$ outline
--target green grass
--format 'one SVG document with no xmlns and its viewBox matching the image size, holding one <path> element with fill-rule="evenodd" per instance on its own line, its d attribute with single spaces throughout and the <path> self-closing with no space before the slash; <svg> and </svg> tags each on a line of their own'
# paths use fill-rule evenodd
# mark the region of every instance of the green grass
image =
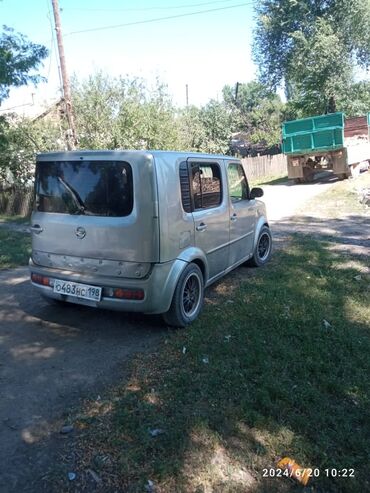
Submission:
<svg viewBox="0 0 370 493">
<path fill-rule="evenodd" d="M 18 215 L 14 216 L 11 216 L 0 214 L 0 223 L 17 224 L 28 224 L 30 221 L 30 219 L 31 218 Z"/>
<path fill-rule="evenodd" d="M 370 172 L 365 172 L 355 179 L 351 179 L 339 181 L 332 186 L 325 194 L 316 196 L 307 203 L 302 206 L 301 212 L 308 210 L 314 211 L 316 215 L 323 216 L 329 218 L 338 218 L 345 215 L 358 213 L 370 215 L 370 209 L 359 202 L 359 190 L 366 188 L 370 188 Z"/>
<path fill-rule="evenodd" d="M 27 265 L 31 251 L 31 235 L 3 228 L 0 231 L 0 269 L 15 267 L 21 265 Z"/>
<path fill-rule="evenodd" d="M 97 401 L 88 402 L 70 417 L 79 431 L 73 447 L 79 458 L 74 466 L 78 479 L 66 485 L 65 474 L 52 478 L 61 491 L 88 491 L 85 470 L 92 469 L 101 477 L 106 491 L 143 492 L 148 479 L 153 481 L 159 493 L 244 492 L 262 493 L 310 491 L 318 493 L 360 493 L 370 490 L 368 465 L 370 461 L 370 282 L 367 257 L 333 251 L 329 243 L 295 234 L 285 249 L 275 253 L 270 264 L 260 269 L 240 268 L 207 291 L 207 302 L 201 318 L 187 330 L 169 330 L 160 347 L 150 354 L 138 355 L 132 363 L 128 378 Z M 353 190 L 367 183 L 365 178 L 338 183 L 327 193 L 315 198 L 305 212 L 319 208 L 331 214 L 366 213 Z M 320 470 L 320 477 L 311 480 L 308 490 L 287 478 L 263 478 L 263 468 L 275 468 L 278 458 L 290 456 L 303 466 Z M 328 478 L 324 469 L 354 468 L 355 478 Z M 165 432 L 152 438 L 151 429 L 160 429 Z"/>
<path fill-rule="evenodd" d="M 370 404 L 370 335 L 369 276 L 362 274 L 360 281 L 354 279 L 365 265 L 366 259 L 360 258 L 348 265 L 349 258 L 330 251 L 326 243 L 295 236 L 289 248 L 276 254 L 271 264 L 260 270 L 241 268 L 210 291 L 207 305 L 201 318 L 187 331 L 170 331 L 159 352 L 137 358 L 133 364 L 130 379 L 105 400 L 88 404 L 79 418 L 81 433 L 81 468 L 94 467 L 94 454 L 109 454 L 115 466 L 103 466 L 99 472 L 105 481 L 130 492 L 143 491 L 144 484 L 149 478 L 164 492 L 218 491 L 223 492 L 245 492 L 249 473 L 255 482 L 251 490 L 256 492 L 299 491 L 303 489 L 287 478 L 262 479 L 263 467 L 274 467 L 278 458 L 288 455 L 306 467 L 320 468 L 320 478 L 311 481 L 312 485 L 324 492 L 361 492 L 370 490 L 368 470 L 370 434 L 369 408 Z M 355 479 L 331 479 L 323 477 L 325 468 L 355 468 Z M 147 431 L 154 428 L 164 429 L 164 433 L 154 438 Z M 331 324 L 325 328 L 324 319 Z"/>
</svg>

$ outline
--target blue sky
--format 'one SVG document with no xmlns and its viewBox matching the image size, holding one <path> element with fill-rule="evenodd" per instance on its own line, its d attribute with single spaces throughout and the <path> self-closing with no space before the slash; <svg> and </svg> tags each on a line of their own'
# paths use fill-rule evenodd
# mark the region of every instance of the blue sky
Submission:
<svg viewBox="0 0 370 493">
<path fill-rule="evenodd" d="M 121 75 L 140 76 L 151 82 L 157 77 L 167 84 L 175 104 L 181 106 L 185 105 L 185 85 L 189 85 L 189 102 L 196 105 L 205 104 L 209 99 L 220 97 L 223 85 L 251 81 L 255 76 L 255 68 L 251 59 L 251 47 L 254 16 L 251 0 L 180 0 L 176 2 L 168 0 L 138 0 L 134 1 L 104 0 L 59 0 L 66 58 L 69 74 L 84 78 L 98 69 L 115 76 Z M 53 22 L 51 0 L 3 0 L 0 4 L 0 22 L 26 35 L 33 41 L 44 44 L 50 51 L 50 57 L 45 62 L 41 73 L 48 78 L 48 83 L 40 85 L 37 89 L 32 87 L 12 90 L 10 99 L 3 102 L 2 108 L 31 102 L 33 92 L 36 105 L 57 98 L 59 85 L 56 46 L 52 41 L 52 28 Z M 102 30 L 97 28 L 131 23 L 212 9 L 224 9 L 202 14 Z M 90 32 L 75 33 L 89 29 L 98 29 Z"/>
</svg>

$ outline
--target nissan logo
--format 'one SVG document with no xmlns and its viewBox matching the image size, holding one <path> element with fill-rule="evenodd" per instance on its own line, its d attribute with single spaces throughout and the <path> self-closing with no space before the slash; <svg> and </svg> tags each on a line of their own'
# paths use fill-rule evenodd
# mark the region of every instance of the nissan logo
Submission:
<svg viewBox="0 0 370 493">
<path fill-rule="evenodd" d="M 75 233 L 78 239 L 83 239 L 86 235 L 86 230 L 82 227 L 77 227 L 75 231 Z"/>
</svg>

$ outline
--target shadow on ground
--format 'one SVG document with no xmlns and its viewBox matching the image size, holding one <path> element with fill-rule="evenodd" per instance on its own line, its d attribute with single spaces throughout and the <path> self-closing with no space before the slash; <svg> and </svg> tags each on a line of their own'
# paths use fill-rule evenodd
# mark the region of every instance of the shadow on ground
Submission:
<svg viewBox="0 0 370 493">
<path fill-rule="evenodd" d="M 333 249 L 355 255 L 364 255 L 369 256 L 370 252 L 370 216 L 358 215 L 349 215 L 342 218 L 331 219 L 308 216 L 298 216 L 291 218 L 286 218 L 274 222 L 271 226 L 275 241 L 277 247 L 283 246 L 285 241 L 294 234 L 299 234 L 304 237 L 313 238 L 325 241 L 329 243 Z"/>
<path fill-rule="evenodd" d="M 303 488 L 289 479 L 263 477 L 264 468 L 273 469 L 279 457 L 290 456 L 303 466 L 316 468 L 321 475 L 311 481 L 308 491 L 319 493 L 358 493 L 370 490 L 367 468 L 369 435 L 370 373 L 369 291 L 368 260 L 362 249 L 369 248 L 361 217 L 351 216 L 352 228 L 346 229 L 345 221 L 337 220 L 324 224 L 313 218 L 304 219 L 292 233 L 290 223 L 282 223 L 274 234 L 281 242 L 285 235 L 292 237 L 288 248 L 277 252 L 271 264 L 251 272 L 243 267 L 211 289 L 210 300 L 201 319 L 187 331 L 168 335 L 165 349 L 133 364 L 127 385 L 122 386 L 95 414 L 89 425 L 92 431 L 82 429 L 78 440 L 77 483 L 70 487 L 61 480 L 67 491 L 120 491 L 135 492 L 144 491 L 148 480 L 152 480 L 160 492 L 206 493 L 211 492 L 249 493 L 298 492 Z M 354 469 L 355 478 L 329 477 L 325 470 Z M 100 486 L 89 480 L 88 468 L 95 468 L 101 480 Z M 109 462 L 98 467 L 95 458 L 99 455 L 109 456 Z M 84 410 L 89 417 L 97 405 L 93 403 Z M 149 432 L 152 428 L 164 431 L 153 438 Z M 339 242 L 340 251 L 331 247 Z M 235 290 L 235 275 L 239 285 Z M 312 241 L 318 235 L 321 241 Z"/>
<path fill-rule="evenodd" d="M 0 435 L 1 439 L 0 460 L 1 491 L 12 492 L 41 491 L 33 483 L 58 463 L 58 452 L 66 438 L 58 432 L 72 407 L 78 406 L 83 398 L 97 396 L 125 377 L 127 363 L 136 353 L 151 351 L 167 330 L 159 318 L 148 316 L 96 310 L 76 305 L 49 304 L 35 292 L 30 284 L 28 268 L 0 272 L 0 377 L 1 393 L 0 418 Z"/>
</svg>

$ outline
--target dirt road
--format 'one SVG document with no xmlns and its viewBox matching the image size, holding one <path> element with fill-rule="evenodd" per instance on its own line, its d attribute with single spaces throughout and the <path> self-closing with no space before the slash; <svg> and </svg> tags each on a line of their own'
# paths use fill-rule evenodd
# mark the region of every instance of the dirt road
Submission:
<svg viewBox="0 0 370 493">
<path fill-rule="evenodd" d="M 96 398 L 110 385 L 125 377 L 125 367 L 137 351 L 151 351 L 159 342 L 166 331 L 159 318 L 94 310 L 84 307 L 50 305 L 35 293 L 29 283 L 27 267 L 0 272 L 0 383 L 1 389 L 0 412 L 0 492 L 44 492 L 42 477 L 48 473 L 49 467 L 58 468 L 58 455 L 67 437 L 59 432 L 66 419 L 65 413 L 73 406 L 78 406 L 80 399 L 88 397 Z M 331 186 L 332 178 L 328 177 L 315 184 L 295 186 L 287 184 L 264 187 L 269 216 L 273 224 L 280 218 L 291 215 L 304 201 Z"/>
<path fill-rule="evenodd" d="M 78 404 L 79 399 L 89 395 L 97 398 L 98 394 L 124 376 L 126 363 L 136 352 L 149 350 L 155 345 L 166 330 L 156 318 L 143 316 L 91 310 L 77 306 L 52 306 L 36 294 L 30 286 L 27 267 L 0 272 L 0 380 L 1 390 L 0 413 L 0 492 L 13 492 L 40 491 L 39 487 L 32 484 L 48 471 L 48 464 L 57 460 L 56 452 L 60 443 L 66 438 L 59 433 L 65 418 L 65 410 Z"/>
<path fill-rule="evenodd" d="M 264 195 L 262 199 L 266 205 L 269 221 L 273 222 L 283 218 L 293 216 L 295 212 L 308 200 L 325 191 L 332 186 L 332 184 L 338 181 L 334 174 L 324 172 L 317 176 L 314 182 L 300 185 L 296 185 L 291 181 L 287 181 L 273 185 L 263 185 Z"/>
</svg>

